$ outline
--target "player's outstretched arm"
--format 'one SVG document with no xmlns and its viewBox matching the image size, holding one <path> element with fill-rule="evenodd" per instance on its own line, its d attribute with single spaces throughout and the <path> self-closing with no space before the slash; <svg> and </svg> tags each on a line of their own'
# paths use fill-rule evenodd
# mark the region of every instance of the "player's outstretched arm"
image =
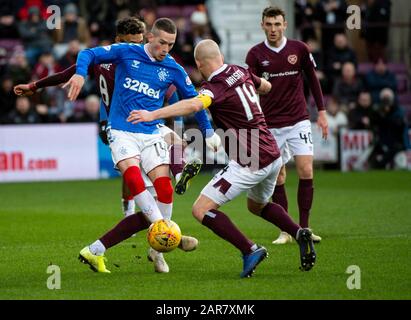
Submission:
<svg viewBox="0 0 411 320">
<path fill-rule="evenodd" d="M 27 84 L 19 84 L 14 87 L 14 93 L 19 96 L 30 96 L 34 94 L 38 89 L 59 85 L 67 82 L 75 73 L 76 69 L 76 65 L 75 64 L 62 71 Z"/>
<path fill-rule="evenodd" d="M 84 84 L 85 80 L 86 79 L 82 76 L 77 74 L 74 74 L 70 79 L 63 87 L 64 88 L 69 88 L 68 97 L 71 101 L 75 101 L 78 96 Z"/>
<path fill-rule="evenodd" d="M 170 106 L 161 108 L 157 110 L 151 112 L 144 110 L 135 110 L 131 111 L 127 121 L 135 124 L 142 122 L 149 122 L 154 120 L 187 115 L 201 110 L 204 108 L 204 104 L 202 100 L 197 97 L 194 98 L 182 100 Z"/>
</svg>

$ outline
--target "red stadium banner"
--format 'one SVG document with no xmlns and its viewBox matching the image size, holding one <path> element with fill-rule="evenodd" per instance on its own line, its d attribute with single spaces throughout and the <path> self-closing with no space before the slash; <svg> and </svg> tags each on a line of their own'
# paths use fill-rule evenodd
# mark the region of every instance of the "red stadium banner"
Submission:
<svg viewBox="0 0 411 320">
<path fill-rule="evenodd" d="M 75 124 L 51 125 L 6 125 L 0 127 L 0 182 L 58 180 L 97 179 L 99 175 L 99 170 L 97 144 L 97 126 L 93 124 Z"/>
<path fill-rule="evenodd" d="M 365 130 L 352 130 L 342 129 L 340 132 L 340 140 L 341 162 L 341 169 L 343 172 L 352 171 L 364 171 L 368 169 L 368 159 L 372 151 L 372 147 L 373 137 L 372 132 Z"/>
</svg>

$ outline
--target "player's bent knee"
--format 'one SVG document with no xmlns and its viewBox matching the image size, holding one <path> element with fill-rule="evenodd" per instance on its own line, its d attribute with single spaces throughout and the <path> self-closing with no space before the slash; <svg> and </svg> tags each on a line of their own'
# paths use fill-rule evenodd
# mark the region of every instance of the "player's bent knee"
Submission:
<svg viewBox="0 0 411 320">
<path fill-rule="evenodd" d="M 157 194 L 157 198 L 159 202 L 166 203 L 172 203 L 173 199 L 173 187 L 171 182 L 171 178 L 167 176 L 163 176 L 156 179 L 153 183 L 155 189 Z"/>
<path fill-rule="evenodd" d="M 313 177 L 313 167 L 311 164 L 307 164 L 305 165 L 300 167 L 298 171 L 300 180 L 301 179 L 312 179 Z"/>
<path fill-rule="evenodd" d="M 280 171 L 278 175 L 276 184 L 279 185 L 281 185 L 285 184 L 286 180 L 286 170 L 284 165 L 280 170 Z"/>
<path fill-rule="evenodd" d="M 258 203 L 249 198 L 247 200 L 247 206 L 249 211 L 254 214 L 258 216 L 260 216 L 261 213 L 266 204 L 264 204 Z"/>
<path fill-rule="evenodd" d="M 201 223 L 207 210 L 201 206 L 194 204 L 192 208 L 192 213 L 193 217 Z"/>
<path fill-rule="evenodd" d="M 130 166 L 130 167 L 126 169 L 123 175 L 124 181 L 124 182 L 127 186 L 130 192 L 130 195 L 134 197 L 144 191 L 145 191 L 145 184 L 140 171 L 139 167 L 135 166 Z"/>
</svg>

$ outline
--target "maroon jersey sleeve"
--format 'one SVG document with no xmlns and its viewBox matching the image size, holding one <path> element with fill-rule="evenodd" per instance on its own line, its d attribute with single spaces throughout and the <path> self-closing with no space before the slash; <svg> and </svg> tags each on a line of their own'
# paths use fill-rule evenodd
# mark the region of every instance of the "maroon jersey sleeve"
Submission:
<svg viewBox="0 0 411 320">
<path fill-rule="evenodd" d="M 256 88 L 257 90 L 260 87 L 261 83 L 261 78 L 257 77 L 255 74 L 250 71 L 249 72 L 251 76 L 252 81 Z"/>
<path fill-rule="evenodd" d="M 54 86 L 59 85 L 65 83 L 75 74 L 76 70 L 76 63 L 68 68 L 60 72 L 54 74 L 50 76 L 40 79 L 34 83 L 35 88 L 37 89 Z"/>
<path fill-rule="evenodd" d="M 313 57 L 310 53 L 308 47 L 304 44 L 302 59 L 302 68 L 307 77 L 309 86 L 317 106 L 318 111 L 325 110 L 323 99 L 323 96 L 320 83 L 317 77 L 315 72 L 316 64 Z"/>
<path fill-rule="evenodd" d="M 246 59 L 245 61 L 248 66 L 250 71 L 254 74 L 258 74 L 257 69 L 258 62 L 255 55 L 254 54 L 254 48 L 252 48 L 247 54 Z"/>
</svg>

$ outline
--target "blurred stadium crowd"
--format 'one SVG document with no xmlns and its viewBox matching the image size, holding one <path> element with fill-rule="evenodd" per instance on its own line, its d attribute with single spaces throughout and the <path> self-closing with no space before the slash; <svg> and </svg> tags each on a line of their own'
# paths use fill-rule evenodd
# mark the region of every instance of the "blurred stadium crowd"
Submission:
<svg viewBox="0 0 411 320">
<path fill-rule="evenodd" d="M 16 97 L 13 92 L 13 86 L 20 83 L 27 83 L 63 70 L 76 62 L 77 53 L 83 48 L 109 44 L 113 41 L 115 32 L 115 21 L 129 15 L 141 17 L 145 21 L 148 31 L 156 18 L 166 16 L 174 19 L 178 27 L 177 41 L 171 53 L 176 60 L 184 66 L 195 84 L 201 81 L 193 59 L 193 48 L 198 41 L 210 37 L 220 44 L 220 39 L 212 24 L 213 20 L 207 13 L 206 1 L 172 0 L 73 0 L 0 0 L 0 124 L 38 123 L 99 122 L 99 101 L 94 81 L 88 81 L 78 101 L 73 103 L 67 100 L 65 91 L 59 87 L 42 90 L 29 99 L 24 97 Z M 350 46 L 345 25 L 348 0 L 318 0 L 314 1 L 294 0 L 294 19 L 298 37 L 308 44 L 318 66 L 317 74 L 321 82 L 326 102 L 331 133 L 337 134 L 340 127 L 370 130 L 394 152 L 410 148 L 406 125 L 411 119 L 411 100 L 409 67 L 404 63 L 393 63 L 387 53 L 390 16 L 392 2 L 388 0 L 362 0 L 362 24 L 361 35 L 366 44 L 368 60 L 360 62 L 355 49 Z M 49 30 L 46 25 L 48 14 L 46 8 L 54 4 L 61 8 L 62 29 Z M 312 111 L 312 121 L 316 118 L 312 100 L 307 89 L 308 106 Z"/>
</svg>

